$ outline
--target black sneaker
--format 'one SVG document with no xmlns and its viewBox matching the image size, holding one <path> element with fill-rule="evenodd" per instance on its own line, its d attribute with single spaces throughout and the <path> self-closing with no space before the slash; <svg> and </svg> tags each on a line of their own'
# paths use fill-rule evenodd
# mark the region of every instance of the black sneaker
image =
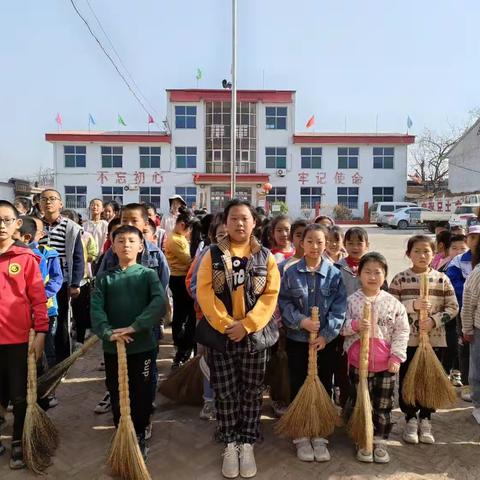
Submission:
<svg viewBox="0 0 480 480">
<path fill-rule="evenodd" d="M 146 463 L 147 460 L 149 449 L 147 441 L 145 437 L 145 434 L 140 434 L 142 435 L 137 435 L 137 439 L 140 450 L 143 458 Z"/>
<path fill-rule="evenodd" d="M 2 430 L 6 423 L 6 421 L 4 417 L 2 416 L 0 416 L 0 431 Z"/>
<path fill-rule="evenodd" d="M 13 441 L 11 449 L 10 468 L 14 470 L 27 468 L 23 458 L 23 450 L 21 441 Z"/>
<path fill-rule="evenodd" d="M 1 441 L 0 442 L 0 456 L 5 453 L 6 449 L 4 445 L 3 445 Z"/>
</svg>

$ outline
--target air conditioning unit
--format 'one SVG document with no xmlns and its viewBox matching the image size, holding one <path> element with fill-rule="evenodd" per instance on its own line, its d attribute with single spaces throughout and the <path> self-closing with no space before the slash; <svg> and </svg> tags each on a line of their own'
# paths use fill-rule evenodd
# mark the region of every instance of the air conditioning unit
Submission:
<svg viewBox="0 0 480 480">
<path fill-rule="evenodd" d="M 279 177 L 285 177 L 286 175 L 286 170 L 284 169 L 277 169 L 276 174 Z"/>
<path fill-rule="evenodd" d="M 139 190 L 139 186 L 136 184 L 132 184 L 124 186 L 124 190 L 127 191 L 137 191 Z"/>
</svg>

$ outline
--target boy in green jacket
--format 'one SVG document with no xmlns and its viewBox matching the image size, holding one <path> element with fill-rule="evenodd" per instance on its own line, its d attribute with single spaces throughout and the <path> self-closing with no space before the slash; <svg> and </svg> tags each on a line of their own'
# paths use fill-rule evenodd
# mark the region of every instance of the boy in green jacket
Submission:
<svg viewBox="0 0 480 480">
<path fill-rule="evenodd" d="M 148 451 L 144 433 L 152 412 L 151 380 L 153 352 L 157 345 L 153 329 L 165 312 L 166 298 L 164 290 L 155 271 L 136 263 L 137 256 L 143 249 L 143 234 L 134 226 L 122 226 L 113 233 L 113 249 L 119 260 L 119 265 L 108 270 L 97 277 L 94 291 L 91 300 L 92 329 L 103 341 L 103 346 L 107 388 L 110 392 L 114 423 L 118 426 L 120 415 L 118 383 L 118 367 L 116 349 L 116 342 L 124 342 L 126 345 L 132 420 L 135 427 L 140 448 L 145 459 Z"/>
</svg>

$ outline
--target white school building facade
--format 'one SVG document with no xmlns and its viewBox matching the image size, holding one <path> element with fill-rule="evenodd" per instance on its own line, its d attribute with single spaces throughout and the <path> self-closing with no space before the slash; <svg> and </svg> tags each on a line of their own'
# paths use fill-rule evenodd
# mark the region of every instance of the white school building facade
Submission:
<svg viewBox="0 0 480 480">
<path fill-rule="evenodd" d="M 160 212 L 168 211 L 168 198 L 176 193 L 183 196 L 189 205 L 214 211 L 221 209 L 230 197 L 230 158 L 231 133 L 230 124 L 231 92 L 227 90 L 177 89 L 167 91 L 166 131 L 136 132 L 64 131 L 46 134 L 46 140 L 53 144 L 55 186 L 64 197 L 66 207 L 84 211 L 90 199 L 116 200 L 123 204 L 142 201 L 155 204 Z M 238 90 L 236 170 L 237 174 L 236 196 L 250 200 L 257 207 L 285 201 L 290 217 L 312 217 L 320 205 L 321 212 L 330 213 L 335 205 L 342 204 L 351 209 L 354 216 L 363 217 L 365 205 L 380 201 L 401 201 L 405 198 L 407 178 L 407 148 L 415 139 L 413 135 L 389 133 L 374 134 L 297 132 L 295 126 L 295 91 Z M 264 184 L 271 184 L 271 190 L 265 195 Z"/>
</svg>

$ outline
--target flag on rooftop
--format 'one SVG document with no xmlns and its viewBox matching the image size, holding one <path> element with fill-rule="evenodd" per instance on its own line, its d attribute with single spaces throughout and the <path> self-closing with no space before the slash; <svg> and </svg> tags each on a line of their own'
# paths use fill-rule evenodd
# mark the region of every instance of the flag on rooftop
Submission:
<svg viewBox="0 0 480 480">
<path fill-rule="evenodd" d="M 156 122 L 155 121 L 152 115 L 148 114 L 148 124 L 152 124 Z"/>
<path fill-rule="evenodd" d="M 123 126 L 127 126 L 127 125 L 124 120 L 120 114 L 118 114 L 118 119 L 117 117 L 118 124 Z"/>
<path fill-rule="evenodd" d="M 89 112 L 89 125 L 96 125 L 96 123 L 92 115 Z"/>
<path fill-rule="evenodd" d="M 196 80 L 200 80 L 202 78 L 203 74 L 201 69 L 199 68 L 197 68 L 196 73 Z"/>
<path fill-rule="evenodd" d="M 57 116 L 56 114 L 55 120 L 58 125 L 62 125 L 62 118 L 60 114 L 61 113 L 57 113 Z"/>
<path fill-rule="evenodd" d="M 409 115 L 407 118 L 407 129 L 410 129 L 413 125 L 412 119 L 411 119 Z"/>
<path fill-rule="evenodd" d="M 306 124 L 306 128 L 310 128 L 314 125 L 315 121 L 315 117 L 316 116 L 312 115 L 309 120 L 308 120 Z"/>
</svg>

